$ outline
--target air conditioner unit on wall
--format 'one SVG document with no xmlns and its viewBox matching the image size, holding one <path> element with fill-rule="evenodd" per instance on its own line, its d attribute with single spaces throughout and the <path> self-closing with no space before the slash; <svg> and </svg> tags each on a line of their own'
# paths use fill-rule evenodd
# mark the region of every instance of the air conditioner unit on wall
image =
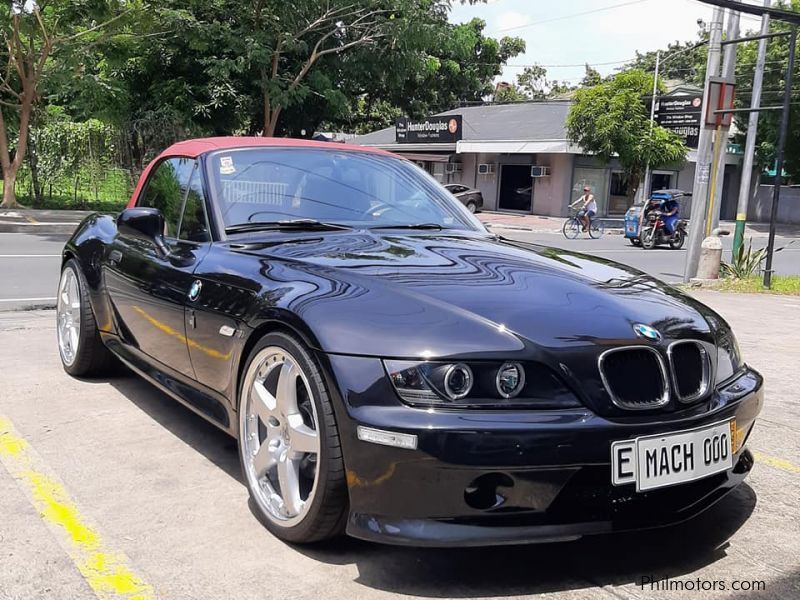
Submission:
<svg viewBox="0 0 800 600">
<path fill-rule="evenodd" d="M 447 163 L 446 165 L 445 172 L 449 174 L 462 172 L 462 164 L 457 162 L 455 163 Z"/>
<path fill-rule="evenodd" d="M 531 168 L 531 177 L 534 178 L 549 176 L 550 172 L 550 167 L 546 166 L 539 166 L 533 165 Z"/>
<path fill-rule="evenodd" d="M 483 163 L 478 165 L 478 174 L 483 175 L 494 174 L 494 163 Z"/>
</svg>

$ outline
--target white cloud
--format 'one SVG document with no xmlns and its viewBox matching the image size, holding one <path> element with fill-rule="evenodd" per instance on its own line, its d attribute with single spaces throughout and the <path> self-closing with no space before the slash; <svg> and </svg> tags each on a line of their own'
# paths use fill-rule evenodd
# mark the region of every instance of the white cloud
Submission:
<svg viewBox="0 0 800 600">
<path fill-rule="evenodd" d="M 532 20 L 530 15 L 514 11 L 507 11 L 499 14 L 493 21 L 492 25 L 494 30 L 500 31 L 529 24 Z"/>
</svg>

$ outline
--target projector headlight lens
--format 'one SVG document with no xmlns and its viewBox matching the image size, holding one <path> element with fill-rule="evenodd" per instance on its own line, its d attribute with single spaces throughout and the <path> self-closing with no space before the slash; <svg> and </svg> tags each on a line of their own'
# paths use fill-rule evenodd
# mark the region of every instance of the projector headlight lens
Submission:
<svg viewBox="0 0 800 600">
<path fill-rule="evenodd" d="M 499 394 L 505 399 L 517 397 L 524 387 L 525 383 L 525 373 L 524 369 L 520 363 L 512 362 L 505 362 L 498 370 L 496 378 L 496 387 Z"/>
<path fill-rule="evenodd" d="M 449 367 L 445 373 L 444 382 L 444 388 L 447 395 L 450 399 L 455 400 L 461 399 L 468 395 L 472 388 L 474 378 L 471 368 L 467 365 L 463 363 L 458 363 Z"/>
</svg>

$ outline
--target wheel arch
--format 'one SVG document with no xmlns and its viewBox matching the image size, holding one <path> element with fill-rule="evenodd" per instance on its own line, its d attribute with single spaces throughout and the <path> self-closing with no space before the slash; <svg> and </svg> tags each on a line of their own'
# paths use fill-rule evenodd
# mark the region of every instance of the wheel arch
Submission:
<svg viewBox="0 0 800 600">
<path fill-rule="evenodd" d="M 282 318 L 276 315 L 271 315 L 258 320 L 256 324 L 251 325 L 252 329 L 247 336 L 242 347 L 235 370 L 235 378 L 232 392 L 233 396 L 232 406 L 238 413 L 239 407 L 239 393 L 246 363 L 253 348 L 263 336 L 273 333 L 284 333 L 292 336 L 303 342 L 312 354 L 317 354 L 320 349 L 318 341 L 309 328 L 303 321 L 294 315 L 290 318 Z M 327 367 L 323 364 L 319 364 L 319 366 L 326 375 Z"/>
</svg>

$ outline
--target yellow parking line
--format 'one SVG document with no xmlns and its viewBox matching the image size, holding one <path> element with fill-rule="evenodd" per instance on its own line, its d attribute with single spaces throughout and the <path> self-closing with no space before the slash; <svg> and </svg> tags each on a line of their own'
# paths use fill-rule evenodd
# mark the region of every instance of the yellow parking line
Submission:
<svg viewBox="0 0 800 600">
<path fill-rule="evenodd" d="M 755 459 L 759 462 L 774 468 L 796 474 L 800 474 L 800 466 L 784 459 L 767 455 L 757 451 L 753 451 Z"/>
<path fill-rule="evenodd" d="M 123 553 L 111 551 L 104 542 L 99 532 L 87 522 L 63 485 L 56 476 L 50 473 L 36 452 L 16 430 L 10 420 L 0 415 L 0 461 L 25 493 L 100 600 L 153 600 L 154 590 L 132 571 L 129 560 Z"/>
</svg>

